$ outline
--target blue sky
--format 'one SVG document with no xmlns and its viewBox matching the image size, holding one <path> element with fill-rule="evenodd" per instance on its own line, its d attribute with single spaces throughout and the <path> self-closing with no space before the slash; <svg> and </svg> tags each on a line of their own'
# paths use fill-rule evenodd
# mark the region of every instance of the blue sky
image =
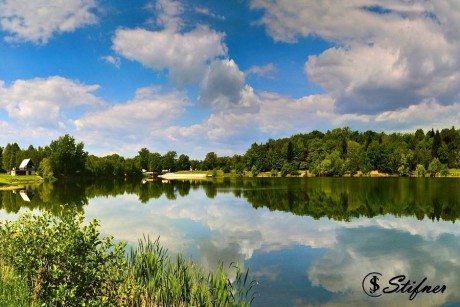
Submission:
<svg viewBox="0 0 460 307">
<path fill-rule="evenodd" d="M 243 0 L 215 1 L 168 0 L 140 1 L 78 0 L 56 1 L 0 0 L 0 146 L 15 141 L 23 147 L 45 145 L 67 132 L 85 143 L 86 150 L 97 155 L 116 153 L 133 157 L 142 146 L 161 153 L 172 150 L 202 159 L 209 150 L 222 155 L 242 153 L 253 143 L 313 130 L 324 130 L 347 126 L 359 130 L 407 131 L 458 126 L 460 107 L 460 42 L 460 6 L 457 1 L 375 1 L 365 0 L 331 1 Z"/>
</svg>

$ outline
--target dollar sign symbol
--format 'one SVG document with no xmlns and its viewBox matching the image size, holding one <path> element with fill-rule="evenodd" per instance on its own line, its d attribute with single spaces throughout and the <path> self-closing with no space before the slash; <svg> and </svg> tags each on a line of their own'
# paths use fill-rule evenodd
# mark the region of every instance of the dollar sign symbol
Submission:
<svg viewBox="0 0 460 307">
<path fill-rule="evenodd" d="M 380 279 L 375 275 L 371 278 L 370 282 L 373 287 L 371 288 L 370 289 L 370 293 L 373 294 L 378 290 L 379 290 L 380 287 L 377 282 Z"/>
</svg>

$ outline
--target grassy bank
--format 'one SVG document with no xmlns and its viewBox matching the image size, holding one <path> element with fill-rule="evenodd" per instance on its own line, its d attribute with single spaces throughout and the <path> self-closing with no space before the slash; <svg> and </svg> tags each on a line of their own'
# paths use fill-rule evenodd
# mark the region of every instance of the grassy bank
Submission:
<svg viewBox="0 0 460 307">
<path fill-rule="evenodd" d="M 248 271 L 243 272 L 237 267 L 232 267 L 236 274 L 235 280 L 230 282 L 228 273 L 221 264 L 213 273 L 206 273 L 192 262 L 179 255 L 175 258 L 171 258 L 157 240 L 153 241 L 148 238 L 141 239 L 137 248 L 125 254 L 125 243 L 114 244 L 111 238 L 100 238 L 97 220 L 83 226 L 83 216 L 73 215 L 59 218 L 47 214 L 34 216 L 28 213 L 21 216 L 17 221 L 0 223 L 0 301 L 8 306 L 66 306 L 249 306 L 252 299 L 252 290 L 253 282 L 248 281 Z"/>
<path fill-rule="evenodd" d="M 38 176 L 34 176 L 30 175 L 26 176 L 13 176 L 6 174 L 0 174 L 0 189 L 11 189 L 20 188 L 24 186 L 24 185 L 38 183 L 43 182 L 43 181 L 42 177 Z"/>
</svg>

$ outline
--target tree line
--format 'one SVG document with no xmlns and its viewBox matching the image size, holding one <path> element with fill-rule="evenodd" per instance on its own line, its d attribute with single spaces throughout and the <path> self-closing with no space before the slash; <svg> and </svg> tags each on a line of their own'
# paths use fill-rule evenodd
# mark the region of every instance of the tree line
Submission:
<svg viewBox="0 0 460 307">
<path fill-rule="evenodd" d="M 19 165 L 24 158 L 31 158 L 39 172 L 46 178 L 69 176 L 117 177 L 128 176 L 133 177 L 142 175 L 142 170 L 155 172 L 170 171 L 200 170 L 205 171 L 215 170 L 242 175 L 249 171 L 254 176 L 262 172 L 269 172 L 273 175 L 298 175 L 300 171 L 307 171 L 316 176 L 334 176 L 366 174 L 374 170 L 378 172 L 403 176 L 447 175 L 450 169 L 460 168 L 460 131 L 453 127 L 440 130 L 431 129 L 425 133 L 421 128 L 412 133 L 391 133 L 368 131 L 352 131 L 348 126 L 323 132 L 317 130 L 280 139 L 270 139 L 264 143 L 253 143 L 244 154 L 220 157 L 214 152 L 207 153 L 203 160 L 194 160 L 183 154 L 178 155 L 176 151 L 169 151 L 163 155 L 145 148 L 140 149 L 134 158 L 126 158 L 116 154 L 100 157 L 85 152 L 83 142 L 77 143 L 72 136 L 66 135 L 52 141 L 48 146 L 35 148 L 32 144 L 26 149 L 21 149 L 16 142 L 0 148 L 0 169 L 5 172 Z"/>
<path fill-rule="evenodd" d="M 374 171 L 387 174 L 405 176 L 447 175 L 450 169 L 460 168 L 460 131 L 454 128 L 438 130 L 431 129 L 425 133 L 421 128 L 412 133 L 390 133 L 367 131 L 363 132 L 353 131 L 348 127 L 332 129 L 324 133 L 316 130 L 308 133 L 294 135 L 288 138 L 276 139 L 270 139 L 264 143 L 253 143 L 244 154 L 220 157 L 214 152 L 208 152 L 203 160 L 189 160 L 188 156 L 182 155 L 177 158 L 176 152 L 169 152 L 164 156 L 144 148 L 140 151 L 137 157 L 143 168 L 153 171 L 160 171 L 165 168 L 172 171 L 193 169 L 202 170 L 223 170 L 225 174 L 232 172 L 241 175 L 248 171 L 255 176 L 262 172 L 270 172 L 275 176 L 298 175 L 300 171 L 307 171 L 316 176 L 336 176 L 364 174 Z"/>
<path fill-rule="evenodd" d="M 134 158 L 125 158 L 116 154 L 103 157 L 97 157 L 93 155 L 89 155 L 84 149 L 84 144 L 81 142 L 77 143 L 72 136 L 67 134 L 52 141 L 49 145 L 36 148 L 31 145 L 26 149 L 21 149 L 17 143 L 8 143 L 4 148 L 0 147 L 0 169 L 4 172 L 8 172 L 18 167 L 23 159 L 30 158 L 34 163 L 36 169 L 45 180 L 53 180 L 60 177 L 81 176 L 108 176 L 112 177 L 123 176 L 141 176 L 142 174 Z"/>
</svg>

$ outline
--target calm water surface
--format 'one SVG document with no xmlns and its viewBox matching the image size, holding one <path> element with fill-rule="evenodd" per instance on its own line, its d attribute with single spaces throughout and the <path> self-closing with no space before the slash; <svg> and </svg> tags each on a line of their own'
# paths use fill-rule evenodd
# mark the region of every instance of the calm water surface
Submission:
<svg viewBox="0 0 460 307">
<path fill-rule="evenodd" d="M 389 305 L 406 306 L 460 306 L 460 179 L 434 178 L 261 178 L 189 182 L 125 182 L 75 183 L 56 185 L 42 185 L 20 193 L 0 192 L 0 219 L 14 219 L 17 212 L 28 210 L 48 210 L 56 214 L 63 214 L 71 208 L 84 212 L 87 219 L 95 218 L 101 221 L 101 232 L 133 245 L 146 233 L 154 238 L 160 236 L 160 242 L 172 252 L 180 252 L 213 271 L 221 260 L 226 264 L 238 262 L 249 268 L 253 278 L 257 280 L 255 306 L 344 306 Z M 382 294 L 382 288 L 395 289 L 396 285 L 388 284 L 391 277 L 405 275 L 405 279 L 398 284 L 408 292 L 425 279 L 420 290 L 425 286 L 446 286 L 444 293 L 420 293 L 410 300 L 410 293 Z M 363 282 L 364 277 L 373 271 L 380 274 L 372 274 Z"/>
</svg>

